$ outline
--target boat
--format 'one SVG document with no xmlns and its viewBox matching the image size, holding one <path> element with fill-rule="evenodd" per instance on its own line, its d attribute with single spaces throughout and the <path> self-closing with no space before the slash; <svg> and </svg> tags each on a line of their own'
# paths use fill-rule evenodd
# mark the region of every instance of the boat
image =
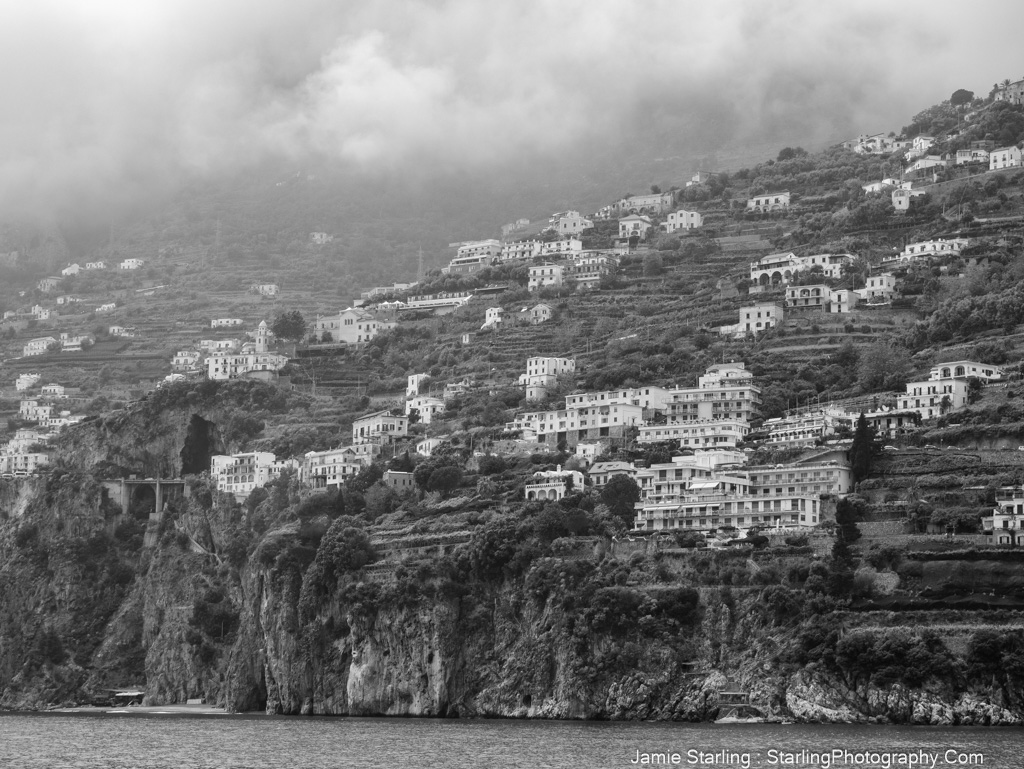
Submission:
<svg viewBox="0 0 1024 769">
<path fill-rule="evenodd" d="M 751 704 L 749 693 L 739 688 L 735 683 L 730 681 L 723 690 L 719 690 L 718 701 L 719 711 L 715 724 L 758 724 L 766 722 L 766 718 L 760 709 Z"/>
</svg>

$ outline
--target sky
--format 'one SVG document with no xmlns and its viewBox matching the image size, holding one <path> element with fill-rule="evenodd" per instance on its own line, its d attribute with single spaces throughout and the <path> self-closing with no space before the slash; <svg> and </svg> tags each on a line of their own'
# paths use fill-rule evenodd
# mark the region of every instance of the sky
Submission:
<svg viewBox="0 0 1024 769">
<path fill-rule="evenodd" d="M 129 201 L 274 159 L 332 158 L 363 174 L 462 172 L 475 175 L 617 147 L 641 146 L 646 153 L 705 153 L 755 142 L 820 145 L 863 132 L 898 130 L 917 112 L 963 87 L 985 96 L 995 81 L 1024 77 L 1019 35 L 1024 25 L 1024 4 L 1016 0 L 972 2 L 860 0 L 856 3 L 792 0 L 725 2 L 718 0 L 390 0 L 32 0 L 0 0 L 0 213 L 18 208 L 64 211 Z"/>
</svg>

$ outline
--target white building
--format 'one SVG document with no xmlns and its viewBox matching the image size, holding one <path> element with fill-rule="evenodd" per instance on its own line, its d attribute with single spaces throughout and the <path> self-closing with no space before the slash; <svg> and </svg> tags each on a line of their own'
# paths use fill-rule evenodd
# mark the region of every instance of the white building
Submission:
<svg viewBox="0 0 1024 769">
<path fill-rule="evenodd" d="M 57 339 L 51 336 L 36 338 L 31 340 L 24 345 L 23 350 L 23 357 L 46 354 L 50 345 L 57 343 Z"/>
<path fill-rule="evenodd" d="M 1003 369 L 997 366 L 966 360 L 959 360 L 937 364 L 930 369 L 929 381 L 953 378 L 972 377 L 980 379 L 987 383 L 1004 379 L 1005 373 Z"/>
<path fill-rule="evenodd" d="M 654 193 L 643 195 L 635 195 L 619 200 L 615 206 L 620 215 L 625 214 L 647 214 L 660 215 L 671 210 L 674 204 L 674 195 L 671 191 L 664 193 Z"/>
<path fill-rule="evenodd" d="M 827 407 L 803 412 L 766 420 L 761 429 L 769 431 L 766 442 L 770 445 L 788 448 L 813 446 L 820 440 L 834 434 L 837 427 L 846 425 L 848 420 L 845 413 L 840 409 L 833 407 Z"/>
<path fill-rule="evenodd" d="M 956 164 L 960 165 L 978 162 L 988 164 L 990 161 L 990 152 L 981 148 L 957 149 L 956 156 Z"/>
<path fill-rule="evenodd" d="M 115 326 L 117 325 L 108 327 L 108 334 L 113 337 L 136 337 L 136 327 Z"/>
<path fill-rule="evenodd" d="M 555 230 L 560 236 L 573 236 L 578 235 L 589 229 L 593 228 L 593 221 L 584 217 L 577 211 L 567 211 L 554 214 L 549 220 L 549 224 L 550 228 Z"/>
<path fill-rule="evenodd" d="M 573 373 L 575 369 L 575 360 L 570 358 L 542 357 L 530 357 L 527 362 L 527 372 L 519 377 L 519 385 L 525 387 L 527 400 L 539 400 L 546 397 L 548 388 L 554 387 L 559 376 Z"/>
<path fill-rule="evenodd" d="M 587 442 L 595 440 L 624 438 L 628 429 L 641 426 L 643 422 L 643 410 L 640 406 L 608 404 L 580 406 L 556 410 L 519 414 L 515 420 L 506 424 L 506 431 L 520 431 L 525 439 L 535 439 L 538 443 L 558 446 L 564 444 L 573 448 L 580 442 Z"/>
<path fill-rule="evenodd" d="M 1021 157 L 1021 150 L 1015 146 L 1010 146 L 992 151 L 989 158 L 990 170 L 996 170 L 1005 168 L 1018 167 L 1022 166 Z"/>
<path fill-rule="evenodd" d="M 95 313 L 99 315 L 100 314 L 110 314 L 115 312 L 117 308 L 117 304 L 113 302 L 103 304 L 96 308 Z"/>
<path fill-rule="evenodd" d="M 1024 545 L 1024 489 L 1018 487 L 1006 486 L 999 488 L 996 492 L 996 506 L 989 515 L 981 518 L 982 531 L 990 538 L 990 544 L 1001 545 L 1019 546 Z"/>
<path fill-rule="evenodd" d="M 45 293 L 52 291 L 60 284 L 62 278 L 58 277 L 47 277 L 39 280 L 37 283 L 38 290 Z"/>
<path fill-rule="evenodd" d="M 566 408 L 574 408 L 601 405 L 629 405 L 638 406 L 646 410 L 663 412 L 672 398 L 668 389 L 655 386 L 644 386 L 636 388 L 623 388 L 615 390 L 593 392 L 575 393 L 566 396 Z"/>
<path fill-rule="evenodd" d="M 768 329 L 778 327 L 784 321 L 784 308 L 776 303 L 772 302 L 747 306 L 739 308 L 739 315 L 738 332 L 744 334 L 755 334 Z"/>
<path fill-rule="evenodd" d="M 891 195 L 892 204 L 897 212 L 905 212 L 909 210 L 913 198 L 922 196 L 926 194 L 926 190 L 916 189 L 894 189 Z"/>
<path fill-rule="evenodd" d="M 45 453 L 22 451 L 11 451 L 13 452 L 0 454 L 0 475 L 22 477 L 32 474 L 49 463 L 49 457 Z"/>
<path fill-rule="evenodd" d="M 280 291 L 278 284 L 253 284 L 250 288 L 250 292 L 266 297 L 274 297 L 278 295 Z"/>
<path fill-rule="evenodd" d="M 30 388 L 36 384 L 41 378 L 38 373 L 23 373 L 18 376 L 15 382 L 16 391 L 22 391 Z"/>
<path fill-rule="evenodd" d="M 899 409 L 903 411 L 915 411 L 924 419 L 934 418 L 963 407 L 968 403 L 969 384 L 967 378 L 951 378 L 947 379 L 933 379 L 906 383 L 906 395 L 901 395 L 897 401 Z"/>
<path fill-rule="evenodd" d="M 50 383 L 42 387 L 39 394 L 43 397 L 57 399 L 66 399 L 66 388 L 62 385 L 55 383 Z"/>
<path fill-rule="evenodd" d="M 119 269 L 124 270 L 135 270 L 144 266 L 144 261 L 136 258 L 128 258 L 119 263 Z"/>
<path fill-rule="evenodd" d="M 702 227 L 703 221 L 703 217 L 699 212 L 680 209 L 669 214 L 661 225 L 667 233 L 671 233 L 681 230 L 689 230 Z"/>
<path fill-rule="evenodd" d="M 171 362 L 172 369 L 176 371 L 193 371 L 198 370 L 201 358 L 200 352 L 189 350 L 182 350 L 176 352 Z"/>
<path fill-rule="evenodd" d="M 102 270 L 106 269 L 105 261 L 100 261 L 88 262 L 84 265 L 86 270 Z"/>
<path fill-rule="evenodd" d="M 701 449 L 731 449 L 744 440 L 751 430 L 746 420 L 715 419 L 704 421 L 671 422 L 664 424 L 640 426 L 637 442 L 643 444 L 678 440 L 680 448 Z"/>
<path fill-rule="evenodd" d="M 760 403 L 760 388 L 753 385 L 753 376 L 742 363 L 715 364 L 707 369 L 705 374 L 699 377 L 697 387 L 691 388 L 674 387 L 669 390 L 671 400 L 667 407 L 667 415 L 671 423 L 716 420 L 722 419 L 749 422 L 756 413 Z"/>
<path fill-rule="evenodd" d="M 545 264 L 541 265 L 532 265 L 529 269 L 529 275 L 528 290 L 534 291 L 546 288 L 560 288 L 563 284 L 564 269 L 562 265 L 554 264 Z"/>
<path fill-rule="evenodd" d="M 52 404 L 42 403 L 38 400 L 33 399 L 20 401 L 19 412 L 19 417 L 24 420 L 28 421 L 41 422 L 49 418 L 53 415 L 54 407 Z"/>
<path fill-rule="evenodd" d="M 350 446 L 324 451 L 312 451 L 305 454 L 299 465 L 299 479 L 313 488 L 320 489 L 338 488 L 347 480 L 355 476 L 372 461 L 372 454 L 358 451 L 358 447 Z"/>
<path fill-rule="evenodd" d="M 333 316 L 318 316 L 314 324 L 314 333 L 317 340 L 335 342 L 341 342 L 351 345 L 366 344 L 381 332 L 393 328 L 397 325 L 392 321 L 385 321 L 368 311 L 357 308 L 348 308 Z"/>
<path fill-rule="evenodd" d="M 413 409 L 418 412 L 421 424 L 430 424 L 435 416 L 445 412 L 445 403 L 443 399 L 427 395 L 417 395 L 406 401 L 405 410 L 406 415 L 410 415 Z"/>
<path fill-rule="evenodd" d="M 621 461 L 610 461 L 608 462 L 599 462 L 592 464 L 588 470 L 588 476 L 595 489 L 602 489 L 613 478 L 620 475 L 624 475 L 630 478 L 635 478 L 637 470 L 633 464 Z"/>
<path fill-rule="evenodd" d="M 490 307 L 485 310 L 485 321 L 481 327 L 481 329 L 492 328 L 496 328 L 501 325 L 503 319 L 504 309 L 501 307 Z"/>
<path fill-rule="evenodd" d="M 761 213 L 769 212 L 787 209 L 790 205 L 791 199 L 791 193 L 786 191 L 754 196 L 747 201 L 746 210 Z"/>
<path fill-rule="evenodd" d="M 551 319 L 553 315 L 553 310 L 549 305 L 541 303 L 531 308 L 524 308 L 523 313 L 525 314 L 530 325 L 538 325 Z"/>
<path fill-rule="evenodd" d="M 890 301 L 893 297 L 895 293 L 896 283 L 896 277 L 891 273 L 884 273 L 877 275 L 867 276 L 865 288 L 856 290 L 861 298 L 870 303 L 878 303 Z"/>
<path fill-rule="evenodd" d="M 333 235 L 325 232 L 310 232 L 310 238 L 311 242 L 316 245 L 324 245 L 333 241 L 334 237 Z"/>
<path fill-rule="evenodd" d="M 210 328 L 227 328 L 240 327 L 244 325 L 244 320 L 239 318 L 220 318 L 218 319 L 212 319 L 210 323 Z"/>
<path fill-rule="evenodd" d="M 215 483 L 215 488 L 219 491 L 233 494 L 238 501 L 244 501 L 252 491 L 277 478 L 285 469 L 297 469 L 298 463 L 294 460 L 279 461 L 272 452 L 250 452 L 231 455 L 216 455 L 211 458 L 210 474 Z"/>
<path fill-rule="evenodd" d="M 895 259 L 891 258 L 883 259 L 883 262 L 891 261 L 908 262 L 927 260 L 934 256 L 958 256 L 962 250 L 968 247 L 970 241 L 966 238 L 953 238 L 948 240 L 944 239 L 937 239 L 909 244 L 903 250 Z"/>
<path fill-rule="evenodd" d="M 641 241 L 646 239 L 648 232 L 653 225 L 652 221 L 648 216 L 635 214 L 621 218 L 619 221 L 619 239 L 625 239 L 633 237 L 638 237 Z"/>
<path fill-rule="evenodd" d="M 408 417 L 392 415 L 390 411 L 383 410 L 361 417 L 353 422 L 352 431 L 353 444 L 376 443 L 391 443 L 400 438 L 408 437 Z"/>
<path fill-rule="evenodd" d="M 407 383 L 406 398 L 411 398 L 419 395 L 423 383 L 430 379 L 430 375 L 426 373 L 410 374 L 407 379 Z"/>
<path fill-rule="evenodd" d="M 287 364 L 288 360 L 286 356 L 270 352 L 260 352 L 246 350 L 244 345 L 243 350 L 239 352 L 213 353 L 208 356 L 206 362 L 208 378 L 212 380 L 226 380 L 244 377 L 269 378 L 279 371 Z"/>
<path fill-rule="evenodd" d="M 77 263 L 70 264 L 61 270 L 61 276 L 70 276 L 77 275 L 81 271 L 81 267 Z"/>
<path fill-rule="evenodd" d="M 555 471 L 539 471 L 534 473 L 532 482 L 526 484 L 524 492 L 527 500 L 558 500 L 575 491 L 582 491 L 584 487 L 584 477 L 581 472 L 573 470 L 563 470 L 560 464 Z"/>
</svg>

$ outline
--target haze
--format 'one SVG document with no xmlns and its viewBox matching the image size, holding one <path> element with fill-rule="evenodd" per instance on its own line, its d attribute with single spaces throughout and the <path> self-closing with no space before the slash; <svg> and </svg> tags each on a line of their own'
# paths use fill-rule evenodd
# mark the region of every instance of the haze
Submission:
<svg viewBox="0 0 1024 769">
<path fill-rule="evenodd" d="M 27 209 L 60 214 L 120 206 L 195 180 L 244 169 L 269 160 L 335 159 L 361 175 L 412 174 L 424 180 L 448 172 L 482 176 L 568 162 L 606 162 L 614 152 L 643 164 L 667 155 L 692 165 L 699 157 L 777 143 L 815 147 L 864 131 L 898 130 L 914 113 L 963 87 L 986 95 L 995 80 L 1024 77 L 1019 41 L 1024 5 L 1016 2 L 800 2 L 683 2 L 679 0 L 516 2 L 382 0 L 366 4 L 328 1 L 156 0 L 15 3 L 0 4 L 0 204 L 7 213 Z"/>
</svg>

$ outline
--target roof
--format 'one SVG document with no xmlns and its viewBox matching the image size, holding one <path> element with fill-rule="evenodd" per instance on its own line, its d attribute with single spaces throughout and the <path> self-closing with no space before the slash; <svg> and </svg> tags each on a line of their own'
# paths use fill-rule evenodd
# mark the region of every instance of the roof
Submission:
<svg viewBox="0 0 1024 769">
<path fill-rule="evenodd" d="M 622 461 L 611 461 L 607 462 L 602 462 L 594 463 L 589 469 L 589 474 L 604 472 L 608 472 L 616 470 L 633 471 L 635 468 L 629 463 Z"/>
<path fill-rule="evenodd" d="M 390 410 L 385 409 L 380 411 L 365 415 L 354 420 L 354 422 L 362 421 L 383 416 L 390 416 L 394 418 L 399 418 L 406 419 L 406 415 L 395 415 L 391 414 Z"/>
</svg>

